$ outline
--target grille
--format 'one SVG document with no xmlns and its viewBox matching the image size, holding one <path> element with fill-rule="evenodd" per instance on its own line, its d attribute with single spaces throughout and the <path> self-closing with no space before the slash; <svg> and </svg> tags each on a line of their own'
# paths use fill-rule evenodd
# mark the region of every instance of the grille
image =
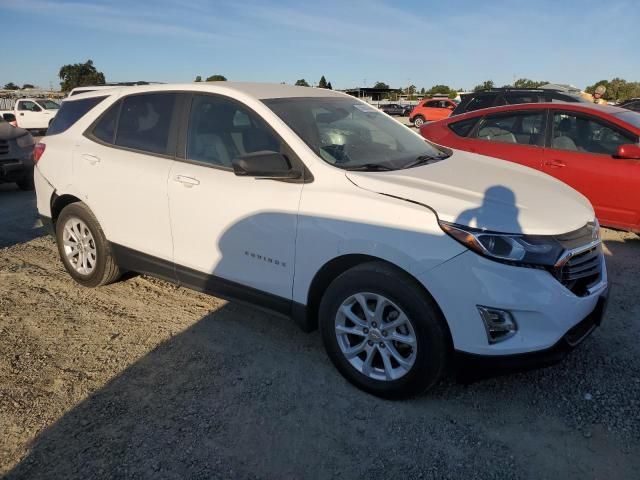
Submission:
<svg viewBox="0 0 640 480">
<path fill-rule="evenodd" d="M 557 279 L 577 296 L 586 296 L 589 292 L 589 288 L 598 283 L 601 278 L 601 271 L 602 265 L 601 261 L 602 249 L 601 242 L 584 251 L 572 255 L 566 263 L 555 269 L 554 273 Z M 556 237 L 557 240 L 568 250 L 578 249 L 591 243 L 598 237 L 593 231 L 599 228 L 598 224 L 589 223 L 584 227 L 573 232 Z"/>
<path fill-rule="evenodd" d="M 9 151 L 9 142 L 5 140 L 0 140 L 0 155 L 7 154 Z"/>
</svg>

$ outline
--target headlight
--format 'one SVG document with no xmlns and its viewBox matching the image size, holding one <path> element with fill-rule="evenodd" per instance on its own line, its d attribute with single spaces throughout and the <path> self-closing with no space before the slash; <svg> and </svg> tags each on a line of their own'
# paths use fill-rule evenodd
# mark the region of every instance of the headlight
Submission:
<svg viewBox="0 0 640 480">
<path fill-rule="evenodd" d="M 553 266 L 564 250 L 564 248 L 554 237 L 529 235 L 496 233 L 450 223 L 439 220 L 440 227 L 449 235 L 470 249 L 479 254 L 502 262 L 544 266 Z"/>
<path fill-rule="evenodd" d="M 35 143 L 33 136 L 31 134 L 27 134 L 20 137 L 16 138 L 16 142 L 19 147 L 22 148 L 27 148 L 33 146 Z"/>
</svg>

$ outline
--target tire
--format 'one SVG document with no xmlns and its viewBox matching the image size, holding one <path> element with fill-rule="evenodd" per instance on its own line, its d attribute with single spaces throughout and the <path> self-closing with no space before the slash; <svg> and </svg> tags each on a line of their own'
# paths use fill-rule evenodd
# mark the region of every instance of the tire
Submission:
<svg viewBox="0 0 640 480">
<path fill-rule="evenodd" d="M 414 118 L 413 123 L 416 128 L 420 128 L 425 122 L 425 118 L 420 115 L 419 115 Z"/>
<path fill-rule="evenodd" d="M 29 173 L 25 175 L 21 180 L 16 181 L 16 183 L 19 189 L 25 191 L 31 191 L 35 189 L 34 180 L 32 171 L 29 172 Z"/>
<path fill-rule="evenodd" d="M 55 231 L 59 254 L 66 269 L 74 280 L 85 287 L 95 287 L 105 285 L 116 281 L 121 273 L 117 265 L 109 244 L 96 218 L 87 206 L 80 202 L 67 205 L 61 212 L 56 220 Z M 76 255 L 73 255 L 73 248 L 69 245 L 78 244 L 78 237 L 85 243 L 79 248 L 75 248 Z M 86 258 L 86 262 L 82 262 L 82 258 Z"/>
<path fill-rule="evenodd" d="M 323 343 L 330 359 L 342 375 L 355 386 L 374 395 L 390 399 L 406 398 L 424 392 L 440 380 L 447 368 L 452 349 L 448 327 L 433 299 L 407 274 L 383 262 L 371 262 L 352 268 L 335 279 L 326 290 L 319 307 L 319 322 Z M 380 316 L 370 316 L 368 321 L 362 305 L 363 298 L 370 314 L 379 305 L 385 305 Z M 348 359 L 345 350 L 356 350 L 362 346 L 364 350 Z M 404 317 L 408 321 L 395 328 L 391 324 L 401 322 Z M 345 328 L 359 333 L 353 335 L 344 333 Z M 397 362 L 395 354 L 400 356 L 405 365 Z M 392 336 L 405 339 L 399 342 L 391 339 Z M 413 339 L 414 347 L 404 342 Z M 365 367 L 370 356 L 370 368 Z M 384 320 L 373 323 L 375 318 Z M 355 316 L 357 323 L 350 320 Z"/>
</svg>

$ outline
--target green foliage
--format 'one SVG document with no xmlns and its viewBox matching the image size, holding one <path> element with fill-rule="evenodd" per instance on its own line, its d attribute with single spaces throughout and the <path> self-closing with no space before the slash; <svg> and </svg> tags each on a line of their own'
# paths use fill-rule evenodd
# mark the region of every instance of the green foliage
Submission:
<svg viewBox="0 0 640 480">
<path fill-rule="evenodd" d="M 199 75 L 197 75 L 194 81 L 195 82 L 202 82 L 202 77 Z"/>
<path fill-rule="evenodd" d="M 640 82 L 629 82 L 623 79 L 616 77 L 610 81 L 604 80 L 599 81 L 585 89 L 586 92 L 593 94 L 595 90 L 599 85 L 603 85 L 606 89 L 605 93 L 603 97 L 605 100 L 614 101 L 623 101 L 632 98 L 640 97 Z"/>
<path fill-rule="evenodd" d="M 326 89 L 327 87 L 327 83 L 326 79 L 324 75 L 322 75 L 320 81 L 319 79 L 318 87 Z"/>
<path fill-rule="evenodd" d="M 374 84 L 373 88 L 380 89 L 388 89 L 390 88 L 389 85 L 383 82 L 379 81 L 378 81 Z"/>
<path fill-rule="evenodd" d="M 308 87 L 310 86 L 305 79 L 300 79 L 295 82 L 295 86 L 299 86 Z"/>
<path fill-rule="evenodd" d="M 103 73 L 98 71 L 93 64 L 93 61 L 89 59 L 84 63 L 70 64 L 62 66 L 59 71 L 59 78 L 63 81 L 60 83 L 62 92 L 67 92 L 76 87 L 98 85 L 103 85 L 105 82 L 105 77 Z"/>
<path fill-rule="evenodd" d="M 217 74 L 207 77 L 206 81 L 208 82 L 219 81 L 227 81 L 227 78 L 224 76 L 220 74 Z"/>
<path fill-rule="evenodd" d="M 12 82 L 10 82 L 6 84 L 5 83 L 4 88 L 6 90 L 19 90 L 20 87 Z"/>
<path fill-rule="evenodd" d="M 31 89 L 35 88 L 35 86 L 31 84 L 23 84 L 22 89 Z"/>
<path fill-rule="evenodd" d="M 446 85 L 435 85 L 429 89 L 426 93 L 430 95 L 439 94 L 444 94 L 449 95 L 452 91 L 450 87 Z"/>
<path fill-rule="evenodd" d="M 331 82 L 330 81 L 327 83 L 327 87 L 326 88 L 330 90 L 334 90 L 333 89 Z"/>
<path fill-rule="evenodd" d="M 548 81 L 536 81 L 525 78 L 522 78 L 518 79 L 514 82 L 513 87 L 518 88 L 538 88 L 549 83 Z"/>
<path fill-rule="evenodd" d="M 495 88 L 495 83 L 491 80 L 487 80 L 481 84 L 474 87 L 473 91 L 477 91 Z"/>
</svg>

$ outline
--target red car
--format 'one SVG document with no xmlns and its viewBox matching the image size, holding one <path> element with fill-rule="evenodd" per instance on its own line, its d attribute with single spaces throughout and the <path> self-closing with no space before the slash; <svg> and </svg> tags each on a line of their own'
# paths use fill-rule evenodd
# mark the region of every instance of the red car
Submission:
<svg viewBox="0 0 640 480">
<path fill-rule="evenodd" d="M 507 160 L 539 170 L 559 179 L 585 195 L 592 202 L 601 225 L 640 233 L 640 113 L 615 107 L 583 103 L 539 103 L 504 106 L 480 110 L 424 125 L 420 131 L 423 136 L 436 144 Z"/>
<path fill-rule="evenodd" d="M 409 121 L 419 128 L 427 122 L 441 120 L 450 116 L 457 104 L 453 101 L 445 97 L 445 98 L 436 97 L 422 100 L 411 112 L 409 115 Z"/>
</svg>

